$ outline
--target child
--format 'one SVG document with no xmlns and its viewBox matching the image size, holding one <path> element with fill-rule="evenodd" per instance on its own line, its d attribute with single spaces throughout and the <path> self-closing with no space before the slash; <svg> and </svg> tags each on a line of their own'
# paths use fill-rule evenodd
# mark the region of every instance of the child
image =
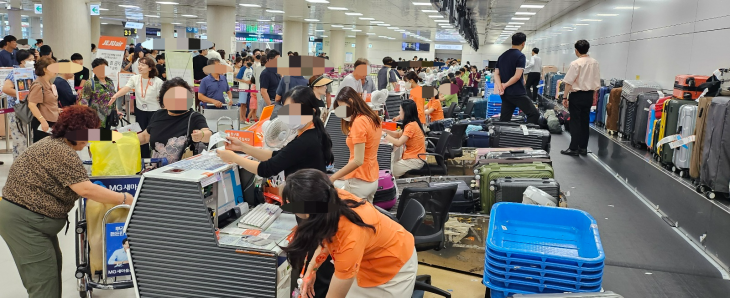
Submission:
<svg viewBox="0 0 730 298">
<path fill-rule="evenodd" d="M 248 102 L 249 106 L 249 113 L 247 118 L 247 122 L 255 122 L 259 120 L 256 118 L 257 102 L 257 97 L 258 93 L 250 92 L 249 94 L 249 98 Z M 251 78 L 250 90 L 256 90 L 256 85 L 255 78 Z"/>
</svg>

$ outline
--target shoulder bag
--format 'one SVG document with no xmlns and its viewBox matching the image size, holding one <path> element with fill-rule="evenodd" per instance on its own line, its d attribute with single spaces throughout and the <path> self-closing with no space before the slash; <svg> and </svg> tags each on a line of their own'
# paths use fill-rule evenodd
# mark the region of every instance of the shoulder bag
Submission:
<svg viewBox="0 0 730 298">
<path fill-rule="evenodd" d="M 30 109 L 29 108 L 28 96 L 22 101 L 18 96 L 18 103 L 14 107 L 15 114 L 16 118 L 21 124 L 25 126 L 29 125 L 34 117 Z M 41 90 L 43 96 L 44 91 L 43 87 L 41 83 L 37 81 L 34 81 L 29 90 L 33 88 L 34 86 L 39 85 Z"/>
</svg>

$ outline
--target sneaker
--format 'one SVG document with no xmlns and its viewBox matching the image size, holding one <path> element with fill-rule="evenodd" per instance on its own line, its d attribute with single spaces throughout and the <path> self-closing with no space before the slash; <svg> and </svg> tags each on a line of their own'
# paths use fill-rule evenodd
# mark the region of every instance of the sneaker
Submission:
<svg viewBox="0 0 730 298">
<path fill-rule="evenodd" d="M 560 151 L 560 153 L 564 155 L 575 156 L 579 156 L 579 151 L 575 150 L 568 149 Z"/>
</svg>

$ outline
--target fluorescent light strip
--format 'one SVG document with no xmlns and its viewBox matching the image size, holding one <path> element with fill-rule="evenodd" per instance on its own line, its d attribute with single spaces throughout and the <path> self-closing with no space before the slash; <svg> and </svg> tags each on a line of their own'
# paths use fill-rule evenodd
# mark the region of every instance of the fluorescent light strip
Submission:
<svg viewBox="0 0 730 298">
<path fill-rule="evenodd" d="M 381 24 L 385 22 L 381 21 L 372 21 L 369 23 L 374 24 Z"/>
<path fill-rule="evenodd" d="M 537 13 L 533 12 L 516 12 L 515 15 L 534 15 Z"/>
<path fill-rule="evenodd" d="M 351 31 L 356 32 L 360 32 L 363 30 L 357 29 L 353 29 Z"/>
<path fill-rule="evenodd" d="M 284 11 L 278 10 L 266 10 L 266 12 L 273 13 L 285 13 Z"/>
<path fill-rule="evenodd" d="M 439 15 L 429 15 L 429 18 L 444 18 L 443 16 Z"/>
<path fill-rule="evenodd" d="M 519 17 L 512 17 L 511 20 L 522 20 L 526 21 L 530 19 L 531 18 Z"/>
<path fill-rule="evenodd" d="M 374 20 L 374 18 L 371 18 L 361 17 L 358 19 L 363 20 Z"/>
<path fill-rule="evenodd" d="M 342 25 L 329 25 L 332 27 L 341 28 L 345 27 Z"/>
<path fill-rule="evenodd" d="M 202 21 L 200 22 L 195 22 L 198 24 L 206 24 L 206 22 Z"/>
<path fill-rule="evenodd" d="M 316 32 L 323 32 L 326 30 L 318 29 L 313 30 Z"/>
<path fill-rule="evenodd" d="M 180 15 L 184 17 L 197 18 L 197 16 L 195 15 Z"/>
<path fill-rule="evenodd" d="M 546 5 L 536 5 L 524 4 L 519 7 L 523 8 L 542 8 Z"/>
<path fill-rule="evenodd" d="M 154 15 L 144 15 L 147 17 L 156 18 L 160 18 L 160 16 Z"/>
<path fill-rule="evenodd" d="M 158 1 L 155 3 L 159 4 L 172 5 L 177 5 L 180 4 L 176 2 L 162 1 Z"/>
<path fill-rule="evenodd" d="M 318 22 L 321 20 L 315 19 L 304 19 L 304 21 L 311 22 Z"/>
<path fill-rule="evenodd" d="M 412 2 L 413 5 L 418 6 L 431 6 L 431 3 L 429 2 Z"/>
<path fill-rule="evenodd" d="M 587 26 L 590 24 L 584 24 L 580 23 L 582 24 L 573 24 L 576 26 Z"/>
<path fill-rule="evenodd" d="M 261 6 L 257 4 L 238 4 L 241 6 L 245 7 L 260 8 Z"/>
<path fill-rule="evenodd" d="M 128 5 L 118 5 L 119 7 L 128 8 L 139 8 L 138 6 Z"/>
<path fill-rule="evenodd" d="M 346 37 L 350 38 L 354 38 L 356 36 L 352 35 L 349 35 Z"/>
<path fill-rule="evenodd" d="M 344 14 L 347 14 L 345 15 L 352 16 L 361 16 L 364 14 L 360 13 L 353 13 L 355 12 L 351 13 L 349 12 Z"/>
<path fill-rule="evenodd" d="M 107 11 L 110 9 L 104 8 L 99 8 L 100 11 Z"/>
<path fill-rule="evenodd" d="M 321 35 L 320 37 L 324 38 L 325 37 L 329 37 L 326 35 Z"/>
<path fill-rule="evenodd" d="M 261 22 L 269 22 L 272 20 L 264 19 L 259 19 L 256 21 Z"/>
<path fill-rule="evenodd" d="M 375 35 L 375 33 L 369 32 L 365 34 L 369 35 Z"/>
<path fill-rule="evenodd" d="M 387 27 L 387 29 L 396 30 L 400 28 L 397 27 Z"/>
<path fill-rule="evenodd" d="M 611 16 L 617 16 L 620 14 L 597 14 L 597 16 L 608 16 L 606 17 Z"/>
<path fill-rule="evenodd" d="M 331 7 L 331 6 L 327 8 L 330 10 L 348 10 L 348 8 L 342 7 Z"/>
<path fill-rule="evenodd" d="M 583 19 L 579 21 L 588 22 L 599 22 L 603 20 L 597 19 Z"/>
<path fill-rule="evenodd" d="M 387 27 L 392 25 L 389 24 L 377 24 L 378 26 L 382 26 Z"/>
<path fill-rule="evenodd" d="M 422 10 L 422 12 L 429 13 L 436 13 L 439 11 L 435 10 Z"/>
<path fill-rule="evenodd" d="M 325 0 L 306 0 L 307 2 L 312 3 L 329 3 L 329 1 Z"/>
<path fill-rule="evenodd" d="M 522 25 L 526 23 L 520 22 L 509 22 L 508 24 Z"/>
</svg>

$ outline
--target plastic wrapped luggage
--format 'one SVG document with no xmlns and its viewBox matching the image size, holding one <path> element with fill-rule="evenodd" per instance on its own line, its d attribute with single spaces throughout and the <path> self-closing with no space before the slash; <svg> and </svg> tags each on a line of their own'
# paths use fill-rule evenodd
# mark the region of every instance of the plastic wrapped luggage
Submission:
<svg viewBox="0 0 730 298">
<path fill-rule="evenodd" d="M 562 128 L 560 124 L 560 120 L 559 120 L 555 111 L 553 110 L 547 110 L 544 114 L 545 122 L 546 120 L 547 129 L 550 133 L 561 134 L 562 132 Z"/>
<path fill-rule="evenodd" d="M 673 93 L 672 95 L 676 98 L 688 100 L 695 100 L 699 98 L 704 89 L 699 88 L 700 85 L 706 82 L 709 78 L 709 76 L 689 75 L 679 75 L 675 77 Z"/>
<path fill-rule="evenodd" d="M 512 202 L 521 203 L 524 191 L 528 186 L 533 186 L 546 192 L 557 199 L 560 195 L 560 184 L 554 180 L 556 179 L 546 178 L 500 178 L 490 182 L 490 190 L 495 192 L 495 202 Z"/>
<path fill-rule="evenodd" d="M 613 88 L 610 93 L 609 100 L 608 104 L 606 108 L 606 119 L 605 128 L 611 132 L 618 132 L 619 119 L 620 109 L 621 96 L 622 88 Z"/>
<path fill-rule="evenodd" d="M 537 150 L 541 149 L 550 152 L 551 135 L 547 130 L 530 128 L 524 125 L 518 126 L 490 126 L 489 131 L 491 147 L 530 147 Z"/>
<path fill-rule="evenodd" d="M 644 141 L 644 143 L 651 152 L 653 145 L 652 141 L 654 133 L 654 128 L 657 121 L 655 117 L 655 111 L 654 113 L 655 104 L 653 104 L 648 108 L 650 109 L 647 113 L 647 117 L 648 119 L 646 129 L 646 135 Z"/>
<path fill-rule="evenodd" d="M 612 78 L 609 83 L 613 88 L 622 87 L 623 85 L 624 79 Z"/>
<path fill-rule="evenodd" d="M 730 176 L 730 146 L 727 145 L 730 143 L 730 97 L 714 97 L 710 106 L 705 126 L 703 150 L 702 153 L 702 165 L 700 169 L 700 186 L 708 187 L 713 191 L 706 194 L 709 198 L 714 198 L 714 192 L 726 193 L 730 192 L 729 188 Z"/>
<path fill-rule="evenodd" d="M 494 192 L 490 190 L 490 184 L 492 180 L 509 177 L 514 178 L 554 178 L 554 174 L 553 169 L 550 165 L 537 163 L 527 164 L 500 164 L 495 163 L 488 164 L 478 167 L 475 173 L 480 176 L 479 182 L 480 188 L 480 196 L 482 209 L 481 213 L 490 213 L 492 205 L 495 205 L 495 196 Z"/>
<path fill-rule="evenodd" d="M 659 98 L 660 96 L 658 92 L 647 92 L 638 95 L 638 96 L 634 126 L 635 124 L 633 135 L 631 139 L 631 144 L 637 147 L 647 145 L 646 140 L 649 124 L 649 112 L 654 113 L 653 106 Z"/>
<path fill-rule="evenodd" d="M 710 111 L 709 109 L 713 98 L 711 97 L 701 97 L 698 101 L 698 108 L 697 117 L 695 125 L 695 139 L 690 165 L 689 174 L 692 179 L 698 179 L 700 176 L 701 157 L 704 146 L 705 130 L 707 118 Z"/>
<path fill-rule="evenodd" d="M 695 134 L 695 123 L 697 119 L 698 106 L 695 104 L 688 104 L 681 107 L 680 106 L 677 130 L 680 139 L 679 142 L 683 142 L 685 140 L 690 140 L 687 138 Z M 674 170 L 675 172 L 679 171 L 681 177 L 685 177 L 688 176 L 688 169 L 689 171 L 691 157 L 694 146 L 694 142 L 690 142 L 673 148 L 675 152 L 673 158 Z M 674 147 L 674 145 L 670 143 L 670 147 Z"/>
<path fill-rule="evenodd" d="M 378 188 L 374 196 L 373 204 L 386 210 L 391 209 L 395 204 L 397 196 L 397 191 L 395 185 L 395 180 L 390 170 L 380 170 L 379 173 Z"/>
<path fill-rule="evenodd" d="M 661 131 L 663 131 L 660 142 L 664 141 L 665 142 L 659 149 L 659 160 L 667 169 L 671 169 L 673 165 L 674 150 L 672 149 L 667 141 L 672 141 L 676 140 L 677 129 L 678 125 L 680 108 L 685 105 L 691 104 L 692 105 L 697 105 L 697 102 L 689 100 L 673 99 L 665 102 L 664 114 L 662 120 L 662 126 Z"/>
<path fill-rule="evenodd" d="M 449 209 L 449 212 L 464 213 L 473 213 L 477 211 L 480 201 L 478 197 L 475 198 L 471 188 L 465 181 L 457 180 L 459 181 L 443 182 L 433 182 L 429 183 L 429 187 L 449 186 L 448 185 L 457 184 L 457 190 L 452 201 L 452 203 Z"/>
<path fill-rule="evenodd" d="M 488 132 L 482 131 L 473 131 L 468 133 L 468 137 L 466 138 L 467 147 L 484 148 L 490 147 L 490 136 Z"/>
<path fill-rule="evenodd" d="M 662 90 L 661 85 L 655 82 L 639 80 L 625 80 L 623 83 L 621 96 L 625 98 L 631 102 L 636 102 L 639 94 L 644 93 L 651 92 L 655 92 L 659 90 Z"/>
</svg>

